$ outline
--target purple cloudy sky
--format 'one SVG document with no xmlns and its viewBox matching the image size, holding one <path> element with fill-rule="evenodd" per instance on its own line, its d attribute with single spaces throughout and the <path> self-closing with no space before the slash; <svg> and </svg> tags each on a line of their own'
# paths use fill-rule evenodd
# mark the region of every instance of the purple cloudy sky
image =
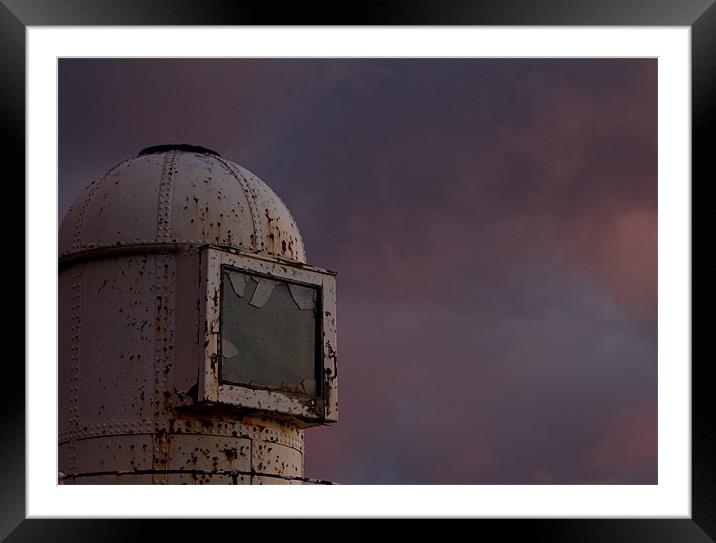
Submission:
<svg viewBox="0 0 716 543">
<path fill-rule="evenodd" d="M 340 422 L 334 426 L 306 431 L 306 475 L 348 483 L 582 484 L 591 483 L 657 483 L 657 61 L 648 59 L 574 60 L 475 59 L 457 60 L 72 60 L 60 60 L 59 219 L 87 183 L 147 145 L 178 142 L 207 146 L 256 173 L 286 201 L 302 231 L 309 263 L 338 271 L 338 335 L 340 379 Z"/>
</svg>

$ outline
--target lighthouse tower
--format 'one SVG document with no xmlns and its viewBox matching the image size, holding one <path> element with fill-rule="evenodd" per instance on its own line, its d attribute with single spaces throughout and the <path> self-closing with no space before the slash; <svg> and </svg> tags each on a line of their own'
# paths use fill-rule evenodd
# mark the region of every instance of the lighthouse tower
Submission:
<svg viewBox="0 0 716 543">
<path fill-rule="evenodd" d="M 84 190 L 67 213 L 59 231 L 59 479 L 62 484 L 310 484 L 303 474 L 304 429 L 337 421 L 335 273 L 307 264 L 301 235 L 287 207 L 271 189 L 254 174 L 210 149 L 182 144 L 153 146 L 114 167 Z"/>
</svg>

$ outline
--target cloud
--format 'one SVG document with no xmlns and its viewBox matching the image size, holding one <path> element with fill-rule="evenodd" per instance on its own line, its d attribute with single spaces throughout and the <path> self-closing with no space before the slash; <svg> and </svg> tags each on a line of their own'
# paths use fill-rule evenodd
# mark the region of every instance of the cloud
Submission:
<svg viewBox="0 0 716 543">
<path fill-rule="evenodd" d="M 654 480 L 657 448 L 650 429 L 656 418 L 657 202 L 656 153 L 656 60 L 573 60 L 236 60 L 227 61 L 63 61 L 60 65 L 60 203 L 65 207 L 91 178 L 146 145 L 180 140 L 212 147 L 258 174 L 283 198 L 301 228 L 310 263 L 338 270 L 338 346 L 340 421 L 333 427 L 306 430 L 306 474 L 347 483 L 556 483 Z"/>
<path fill-rule="evenodd" d="M 585 457 L 583 467 L 587 481 L 616 477 L 620 481 L 638 478 L 640 484 L 658 484 L 657 474 L 653 468 L 657 465 L 658 435 L 658 427 L 655 404 L 633 406 L 609 422 L 597 441 Z"/>
</svg>

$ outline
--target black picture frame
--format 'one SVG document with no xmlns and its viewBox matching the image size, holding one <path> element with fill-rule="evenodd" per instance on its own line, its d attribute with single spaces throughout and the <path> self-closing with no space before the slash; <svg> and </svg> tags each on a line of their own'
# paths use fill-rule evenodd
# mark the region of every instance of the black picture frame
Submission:
<svg viewBox="0 0 716 543">
<path fill-rule="evenodd" d="M 27 26 L 104 25 L 342 25 L 460 25 L 687 26 L 691 28 L 692 95 L 692 180 L 692 203 L 706 201 L 698 197 L 713 174 L 716 154 L 709 145 L 709 127 L 714 126 L 716 87 L 716 7 L 713 0 L 510 0 L 494 1 L 456 0 L 366 1 L 358 3 L 307 3 L 211 0 L 0 0 L 0 108 L 2 115 L 1 146 L 6 202 L 10 204 L 1 215 L 8 244 L 18 244 L 16 232 L 22 228 L 24 245 L 24 207 L 25 151 L 25 31 Z M 692 516 L 688 519 L 566 519 L 483 520 L 467 528 L 471 534 L 498 531 L 500 540 L 646 542 L 716 542 L 716 428 L 709 415 L 714 406 L 711 381 L 707 377 L 708 356 L 692 357 Z M 149 535 L 154 527 L 161 531 L 162 539 L 207 537 L 206 524 L 170 521 L 122 520 L 25 520 L 25 372 L 17 357 L 5 359 L 5 384 L 0 419 L 3 445 L 0 466 L 0 535 L 10 541 L 121 541 Z M 1 269 L 5 284 L 24 285 L 23 293 L 19 288 L 5 289 L 9 308 L 23 307 L 22 318 L 12 311 L 13 320 L 24 323 L 24 291 L 27 287 L 24 260 L 14 250 Z M 373 522 L 353 522 L 327 537 L 356 540 L 376 530 Z M 692 210 L 692 251 L 708 234 L 707 226 L 694 222 Z M 316 530 L 291 527 L 287 532 L 280 523 L 276 533 L 315 539 Z M 24 343 L 15 330 L 11 343 L 21 346 L 24 361 Z M 691 307 L 704 305 L 709 298 L 702 294 Z M 256 526 L 256 522 L 244 522 L 241 534 Z M 706 285 L 706 281 L 692 279 L 692 284 Z M 12 210 L 20 210 L 21 217 L 13 217 Z"/>
</svg>

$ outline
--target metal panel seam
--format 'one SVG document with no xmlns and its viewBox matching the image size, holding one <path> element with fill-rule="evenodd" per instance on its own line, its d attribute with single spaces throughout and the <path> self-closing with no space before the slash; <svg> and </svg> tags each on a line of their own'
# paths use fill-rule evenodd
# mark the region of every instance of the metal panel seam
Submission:
<svg viewBox="0 0 716 543">
<path fill-rule="evenodd" d="M 69 421 L 70 427 L 79 430 L 79 381 L 80 347 L 81 305 L 82 265 L 76 269 L 72 279 L 71 313 L 72 324 L 70 377 L 70 416 Z M 78 441 L 76 438 L 70 441 L 69 448 L 68 467 L 72 470 L 77 470 Z"/>
<path fill-rule="evenodd" d="M 171 216 L 171 203 L 174 178 L 177 152 L 173 151 L 165 155 L 161 173 L 158 198 L 157 225 L 157 241 L 160 243 L 167 242 L 170 236 Z"/>
<path fill-rule="evenodd" d="M 213 159 L 221 163 L 235 178 L 240 185 L 245 195 L 250 212 L 253 226 L 253 235 L 251 239 L 253 249 L 258 249 L 258 240 L 264 238 L 261 226 L 261 217 L 259 216 L 254 197 L 251 193 L 250 188 L 241 174 L 229 163 L 220 157 L 216 156 Z"/>
<path fill-rule="evenodd" d="M 128 159 L 117 164 L 108 171 L 101 177 L 95 180 L 90 186 L 90 190 L 79 212 L 79 217 L 75 225 L 73 240 L 70 252 L 76 252 L 81 246 L 81 239 L 85 224 L 84 223 L 85 216 L 88 209 L 93 200 L 96 193 L 100 186 L 116 169 L 133 159 Z"/>
<path fill-rule="evenodd" d="M 155 259 L 155 297 L 156 301 L 155 312 L 155 349 L 153 374 L 154 382 L 154 394 L 153 398 L 155 415 L 160 423 L 156 429 L 153 444 L 153 469 L 165 469 L 168 461 L 169 443 L 167 408 L 161 398 L 164 392 L 168 390 L 167 384 L 171 358 L 173 326 L 170 307 L 172 304 L 172 284 L 170 266 L 173 272 L 174 260 L 173 255 L 157 255 Z M 158 474 L 153 476 L 153 484 L 168 484 L 167 476 Z"/>
</svg>

